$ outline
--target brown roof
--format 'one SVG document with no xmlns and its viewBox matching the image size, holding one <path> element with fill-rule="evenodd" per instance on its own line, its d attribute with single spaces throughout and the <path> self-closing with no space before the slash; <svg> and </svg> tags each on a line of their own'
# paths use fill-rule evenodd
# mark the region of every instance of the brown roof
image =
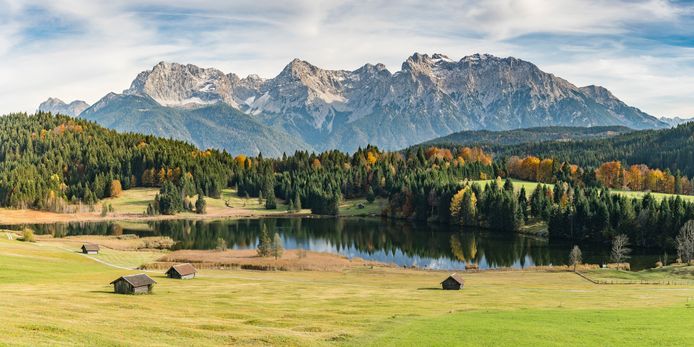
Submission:
<svg viewBox="0 0 694 347">
<path fill-rule="evenodd" d="M 135 274 L 137 275 L 123 276 L 111 282 L 110 284 L 112 284 L 120 280 L 124 280 L 130 284 L 134 287 L 139 287 L 154 284 L 157 282 L 155 281 L 145 274 Z"/>
<path fill-rule="evenodd" d="M 460 284 L 464 284 L 464 282 L 463 278 L 459 275 L 455 273 L 453 274 L 451 274 L 446 280 L 450 278 L 451 278 Z"/>
<path fill-rule="evenodd" d="M 190 275 L 196 273 L 196 269 L 190 264 L 187 263 L 183 264 L 174 265 L 166 272 L 168 273 L 172 271 L 176 271 L 179 275 L 184 276 Z"/>
<path fill-rule="evenodd" d="M 99 251 L 99 249 L 100 249 L 98 244 L 83 244 L 82 249 L 88 251 Z"/>
</svg>

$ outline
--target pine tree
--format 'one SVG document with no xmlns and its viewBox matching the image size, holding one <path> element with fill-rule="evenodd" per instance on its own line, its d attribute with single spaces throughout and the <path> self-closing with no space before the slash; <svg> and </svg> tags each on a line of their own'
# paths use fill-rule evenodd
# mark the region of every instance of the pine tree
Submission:
<svg viewBox="0 0 694 347">
<path fill-rule="evenodd" d="M 369 186 L 367 190 L 366 201 L 367 199 L 368 203 L 373 203 L 375 200 L 375 194 L 371 186 Z"/>
<path fill-rule="evenodd" d="M 257 248 L 257 252 L 258 256 L 263 257 L 271 256 L 270 255 L 272 242 L 269 236 L 266 224 L 262 224 L 261 232 Z"/>
<path fill-rule="evenodd" d="M 295 211 L 300 212 L 302 209 L 300 196 L 298 192 L 295 193 L 294 202 L 294 207 Z"/>
<path fill-rule="evenodd" d="M 276 260 L 282 257 L 283 251 L 284 251 L 281 238 L 280 237 L 278 233 L 275 233 L 273 239 L 271 247 L 271 252 L 272 256 L 274 256 Z"/>
<path fill-rule="evenodd" d="M 197 214 L 205 214 L 207 213 L 206 208 L 206 201 L 203 196 L 202 192 L 200 192 L 196 201 L 195 205 L 195 209 Z"/>
<path fill-rule="evenodd" d="M 159 211 L 161 214 L 172 215 L 177 213 L 181 211 L 183 207 L 183 201 L 181 197 L 180 193 L 178 189 L 172 182 L 167 180 L 164 183 L 160 191 L 159 196 Z"/>
</svg>

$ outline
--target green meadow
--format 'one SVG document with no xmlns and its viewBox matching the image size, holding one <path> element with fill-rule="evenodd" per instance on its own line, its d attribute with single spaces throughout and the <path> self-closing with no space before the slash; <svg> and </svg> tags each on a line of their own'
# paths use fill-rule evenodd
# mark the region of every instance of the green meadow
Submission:
<svg viewBox="0 0 694 347">
<path fill-rule="evenodd" d="M 9 239 L 0 232 L 0 345 L 74 345 L 111 346 L 130 345 L 191 346 L 228 345 L 385 346 L 516 345 L 539 346 L 569 345 L 634 346 L 640 345 L 683 346 L 694 340 L 694 285 L 595 285 L 570 272 L 486 272 L 464 273 L 465 287 L 462 291 L 440 291 L 439 283 L 449 273 L 382 267 L 364 267 L 341 272 L 287 271 L 201 270 L 198 278 L 185 281 L 166 279 L 161 272 L 148 273 L 157 281 L 152 295 L 133 296 L 113 294 L 109 282 L 122 275 L 139 272 L 115 268 L 78 253 L 76 246 L 52 242 L 26 243 Z M 155 256 L 108 250 L 95 258 L 117 266 L 135 266 L 138 261 L 151 261 Z M 692 276 L 693 267 L 680 267 L 676 276 Z"/>
</svg>

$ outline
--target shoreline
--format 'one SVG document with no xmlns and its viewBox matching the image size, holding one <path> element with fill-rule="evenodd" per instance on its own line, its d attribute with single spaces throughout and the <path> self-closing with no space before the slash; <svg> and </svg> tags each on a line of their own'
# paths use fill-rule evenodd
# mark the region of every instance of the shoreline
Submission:
<svg viewBox="0 0 694 347">
<path fill-rule="evenodd" d="M 209 220 L 232 219 L 275 218 L 294 218 L 298 217 L 307 218 L 339 218 L 362 217 L 378 217 L 377 215 L 369 214 L 356 214 L 340 216 L 335 216 L 319 215 L 310 213 L 296 212 L 289 213 L 273 212 L 264 213 L 253 210 L 240 210 L 236 209 L 227 213 L 209 213 L 204 215 L 186 212 L 173 215 L 158 215 L 152 216 L 140 214 L 126 213 L 111 213 L 103 217 L 98 212 L 76 213 L 60 213 L 32 210 L 18 210 L 2 209 L 0 212 L 0 225 L 9 226 L 17 226 L 33 224 L 76 223 L 85 222 L 89 223 L 104 222 L 131 221 L 147 222 L 152 221 L 183 220 Z"/>
</svg>

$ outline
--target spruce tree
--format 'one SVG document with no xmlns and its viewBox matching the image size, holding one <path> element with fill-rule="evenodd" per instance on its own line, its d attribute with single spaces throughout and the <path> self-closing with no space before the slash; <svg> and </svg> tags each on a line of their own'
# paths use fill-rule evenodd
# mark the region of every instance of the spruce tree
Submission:
<svg viewBox="0 0 694 347">
<path fill-rule="evenodd" d="M 294 207 L 295 211 L 300 212 L 302 209 L 300 196 L 298 192 L 295 193 L 294 202 Z"/>
<path fill-rule="evenodd" d="M 269 236 L 266 224 L 262 224 L 260 237 L 259 238 L 259 242 L 257 248 L 257 252 L 258 256 L 263 257 L 270 256 L 272 242 Z"/>
<path fill-rule="evenodd" d="M 282 243 L 282 241 L 278 233 L 275 233 L 273 239 L 271 247 L 271 252 L 272 256 L 274 256 L 276 260 L 282 257 L 282 256 L 284 249 Z"/>
<path fill-rule="evenodd" d="M 195 205 L 195 209 L 197 214 L 205 214 L 207 213 L 206 208 L 206 201 L 202 193 L 199 193 Z"/>
</svg>

